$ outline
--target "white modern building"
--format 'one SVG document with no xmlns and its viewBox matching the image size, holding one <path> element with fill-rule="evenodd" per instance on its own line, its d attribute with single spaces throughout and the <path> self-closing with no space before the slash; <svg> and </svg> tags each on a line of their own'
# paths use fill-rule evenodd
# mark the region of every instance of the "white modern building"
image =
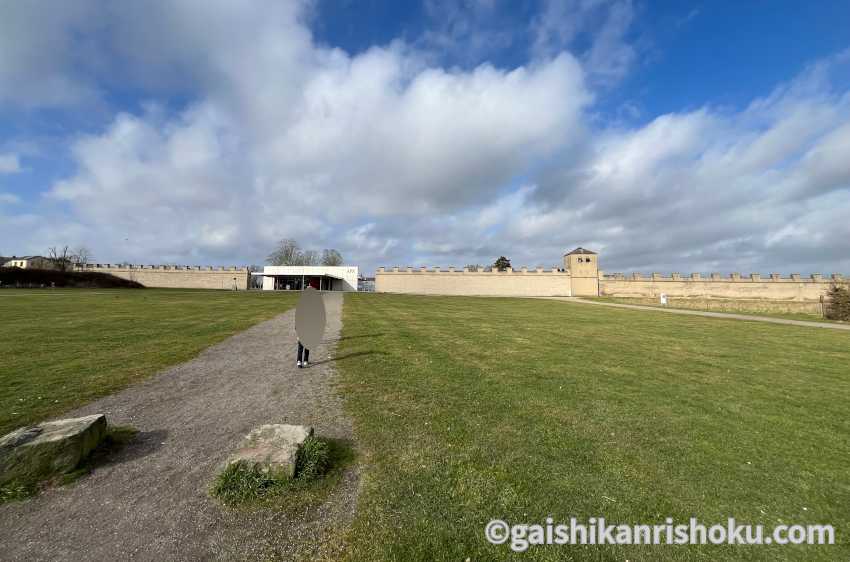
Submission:
<svg viewBox="0 0 850 562">
<path fill-rule="evenodd" d="M 254 272 L 250 275 L 263 277 L 263 290 L 301 290 L 311 284 L 321 290 L 338 291 L 358 291 L 358 267 L 354 266 L 265 266 L 263 272 Z"/>
</svg>

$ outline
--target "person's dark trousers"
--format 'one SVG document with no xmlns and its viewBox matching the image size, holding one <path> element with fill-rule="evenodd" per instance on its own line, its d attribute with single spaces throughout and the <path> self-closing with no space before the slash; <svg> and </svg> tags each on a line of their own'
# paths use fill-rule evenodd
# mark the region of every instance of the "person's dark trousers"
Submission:
<svg viewBox="0 0 850 562">
<path fill-rule="evenodd" d="M 298 344 L 297 361 L 302 361 L 309 362 L 309 349 L 305 348 L 299 340 Z"/>
</svg>

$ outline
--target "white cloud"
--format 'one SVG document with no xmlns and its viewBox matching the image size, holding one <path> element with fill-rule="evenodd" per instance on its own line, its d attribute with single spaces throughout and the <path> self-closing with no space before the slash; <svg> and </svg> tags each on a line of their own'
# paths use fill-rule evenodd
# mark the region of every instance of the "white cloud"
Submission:
<svg viewBox="0 0 850 562">
<path fill-rule="evenodd" d="M 100 11 L 90 22 L 82 7 L 53 26 L 58 38 L 70 36 L 71 46 L 53 38 L 49 45 L 27 38 L 26 56 L 0 54 L 0 88 L 11 79 L 27 82 L 21 93 L 0 90 L 0 103 L 82 103 L 118 77 L 151 96 L 143 111 L 115 115 L 104 129 L 75 137 L 70 149 L 77 171 L 52 185 L 41 215 L 8 215 L 0 221 L 0 238 L 19 241 L 23 251 L 38 252 L 62 240 L 89 245 L 102 260 L 188 263 L 260 262 L 278 238 L 295 237 L 305 246 L 337 248 L 366 271 L 378 265 L 464 265 L 510 256 L 516 266 L 555 265 L 563 252 L 581 244 L 602 252 L 603 268 L 669 271 L 670 269 L 806 271 L 826 265 L 850 271 L 847 214 L 850 165 L 850 94 L 834 87 L 829 79 L 834 68 L 848 63 L 842 56 L 813 65 L 808 71 L 740 111 L 710 107 L 658 116 L 642 127 L 595 129 L 587 115 L 594 95 L 587 83 L 598 84 L 627 73 L 635 55 L 625 39 L 632 18 L 632 4 L 571 3 L 576 12 L 558 12 L 566 17 L 538 20 L 539 56 L 522 68 L 503 70 L 486 63 L 468 70 L 442 68 L 418 48 L 399 41 L 354 55 L 315 44 L 298 4 L 268 3 L 261 7 L 236 3 L 129 4 Z M 69 61 L 79 56 L 77 41 L 110 49 L 112 59 L 92 58 L 84 72 L 72 72 Z M 48 75 L 75 83 L 65 100 L 33 78 Z M 590 50 L 575 57 L 559 50 L 594 28 Z M 191 101 L 178 111 L 155 101 L 175 92 Z M 41 51 L 54 48 L 56 41 L 74 53 L 55 60 Z M 25 62 L 43 61 L 28 71 Z M 87 24 L 99 30 L 80 34 Z"/>
<path fill-rule="evenodd" d="M 239 43 L 228 37 L 217 44 L 208 37 L 246 19 L 234 14 L 207 13 L 203 24 L 213 32 L 200 35 L 195 28 L 199 23 L 178 11 L 169 15 L 168 24 L 177 32 L 203 44 L 207 66 L 193 70 L 207 82 L 203 96 L 174 118 L 153 105 L 142 115 L 120 114 L 103 133 L 78 138 L 71 148 L 80 171 L 52 187 L 49 198 L 69 204 L 81 221 L 104 233 L 101 240 L 132 240 L 132 244 L 116 244 L 116 253 L 129 247 L 138 258 L 154 259 L 163 254 L 194 259 L 258 254 L 257 245 L 267 248 L 278 238 L 292 235 L 308 245 L 348 244 L 349 252 L 389 251 L 395 246 L 386 238 L 376 246 L 362 225 L 398 217 L 455 212 L 498 196 L 505 185 L 584 136 L 580 113 L 590 100 L 579 64 L 567 53 L 507 72 L 485 64 L 467 72 L 427 66 L 418 53 L 400 44 L 374 48 L 355 57 L 313 44 L 296 11 L 244 23 L 253 33 L 253 40 Z M 189 44 L 184 51 L 193 52 L 200 47 Z"/>
<path fill-rule="evenodd" d="M 591 238 L 606 251 L 602 261 L 620 269 L 685 268 L 700 271 L 724 271 L 747 268 L 783 271 L 827 266 L 840 271 L 850 269 L 846 214 L 850 207 L 850 103 L 847 93 L 832 91 L 827 81 L 804 83 L 811 72 L 738 113 L 704 108 L 689 113 L 664 115 L 637 129 L 600 132 L 594 138 L 592 155 L 576 168 L 550 170 L 538 186 L 538 208 L 527 204 L 516 222 L 524 225 L 515 235 L 527 234 L 531 225 L 542 224 L 548 229 L 553 221 L 564 224 L 558 241 L 584 243 Z"/>
<path fill-rule="evenodd" d="M 94 3 L 88 0 L 58 3 L 40 0 L 22 3 L 12 2 L 4 3 L 0 17 L 0 103 L 6 102 L 26 107 L 59 106 L 90 101 L 97 97 L 97 91 L 89 81 L 85 73 L 79 75 L 74 71 L 96 65 L 101 56 L 82 42 L 74 40 L 75 35 L 91 28 L 95 20 Z"/>
</svg>

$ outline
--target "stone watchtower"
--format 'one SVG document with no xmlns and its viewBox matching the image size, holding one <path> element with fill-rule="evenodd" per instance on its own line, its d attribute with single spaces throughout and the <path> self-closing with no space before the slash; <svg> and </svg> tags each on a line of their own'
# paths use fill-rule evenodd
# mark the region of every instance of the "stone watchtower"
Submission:
<svg viewBox="0 0 850 562">
<path fill-rule="evenodd" d="M 564 255 L 564 267 L 570 272 L 571 284 L 571 292 L 572 296 L 598 296 L 599 292 L 599 280 L 598 253 L 579 247 Z"/>
</svg>

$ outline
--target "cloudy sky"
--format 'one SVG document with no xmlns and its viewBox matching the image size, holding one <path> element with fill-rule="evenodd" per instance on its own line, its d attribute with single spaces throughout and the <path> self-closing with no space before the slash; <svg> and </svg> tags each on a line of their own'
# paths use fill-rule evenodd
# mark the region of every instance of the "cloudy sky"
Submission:
<svg viewBox="0 0 850 562">
<path fill-rule="evenodd" d="M 0 255 L 44 253 L 49 245 L 87 245 L 100 262 L 205 264 L 261 264 L 279 238 L 294 238 L 311 249 L 334 248 L 367 273 L 378 266 L 486 264 L 505 254 L 516 267 L 558 264 L 563 253 L 579 245 L 599 251 L 606 272 L 850 272 L 850 2 L 654 2 L 631 0 L 311 1 L 150 0 L 143 2 L 0 0 Z"/>
</svg>

